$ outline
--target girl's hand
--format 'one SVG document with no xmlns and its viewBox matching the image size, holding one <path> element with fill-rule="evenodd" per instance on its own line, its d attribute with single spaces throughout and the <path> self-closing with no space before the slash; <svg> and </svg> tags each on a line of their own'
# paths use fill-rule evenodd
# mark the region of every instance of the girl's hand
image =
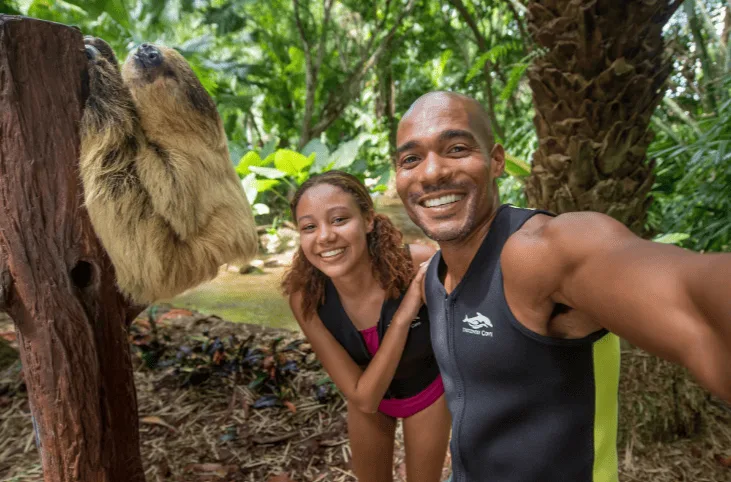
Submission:
<svg viewBox="0 0 731 482">
<path fill-rule="evenodd" d="M 392 323 L 410 325 L 417 315 L 424 302 L 422 295 L 423 291 L 423 283 L 426 271 L 430 260 L 421 264 L 404 297 L 395 315 Z"/>
</svg>

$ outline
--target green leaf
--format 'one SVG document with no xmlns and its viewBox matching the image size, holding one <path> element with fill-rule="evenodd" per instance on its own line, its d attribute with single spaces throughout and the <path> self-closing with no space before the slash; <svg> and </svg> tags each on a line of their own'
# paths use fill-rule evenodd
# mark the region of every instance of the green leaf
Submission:
<svg viewBox="0 0 731 482">
<path fill-rule="evenodd" d="M 15 6 L 14 2 L 10 1 L 11 2 L 0 0 L 0 12 L 1 12 L 8 15 L 21 15 L 22 13 L 18 10 L 15 7 Z"/>
<path fill-rule="evenodd" d="M 267 191 L 275 187 L 280 184 L 280 181 L 273 179 L 256 179 L 256 188 L 259 193 Z"/>
<path fill-rule="evenodd" d="M 331 169 L 343 169 L 349 167 L 355 160 L 360 147 L 360 139 L 355 139 L 341 145 L 333 152 L 328 160 Z"/>
<path fill-rule="evenodd" d="M 242 157 L 239 163 L 236 168 L 236 172 L 238 173 L 241 178 L 249 174 L 251 166 L 262 166 L 263 162 L 259 154 L 255 151 L 249 151 Z"/>
<path fill-rule="evenodd" d="M 531 171 L 531 166 L 524 161 L 506 153 L 505 156 L 505 171 L 510 175 L 514 177 L 525 177 L 529 175 Z"/>
<path fill-rule="evenodd" d="M 256 176 L 254 173 L 250 173 L 241 180 L 241 184 L 246 196 L 249 203 L 251 205 L 255 202 L 258 192 L 259 192 L 256 185 Z"/>
<path fill-rule="evenodd" d="M 130 16 L 124 0 L 65 0 L 70 4 L 75 5 L 83 9 L 91 16 L 99 16 L 105 13 L 126 30 L 130 32 Z"/>
<path fill-rule="evenodd" d="M 275 137 L 265 144 L 260 153 L 260 156 L 265 159 L 267 159 L 270 154 L 274 153 L 278 140 Z"/>
<path fill-rule="evenodd" d="M 507 101 L 511 97 L 513 93 L 517 88 L 525 72 L 530 64 L 528 63 L 522 63 L 518 64 L 511 69 L 508 80 L 503 90 L 501 91 L 500 98 L 503 101 Z"/>
<path fill-rule="evenodd" d="M 443 52 L 438 61 L 431 70 L 431 76 L 432 82 L 435 87 L 440 87 L 442 78 L 444 74 L 447 64 L 453 53 L 449 48 Z"/>
<path fill-rule="evenodd" d="M 677 244 L 684 240 L 689 238 L 690 236 L 689 234 L 681 233 L 666 233 L 668 234 L 661 235 L 653 239 L 654 243 L 655 242 L 666 244 Z"/>
<path fill-rule="evenodd" d="M 269 179 L 278 179 L 286 177 L 286 173 L 274 168 L 250 166 L 250 171 L 257 174 Z"/>
<path fill-rule="evenodd" d="M 290 73 L 298 74 L 304 72 L 305 68 L 305 57 L 304 52 L 300 49 L 294 46 L 289 46 L 288 52 L 290 59 L 290 63 L 285 67 L 284 71 Z"/>
<path fill-rule="evenodd" d="M 307 156 L 315 154 L 313 166 L 311 169 L 312 172 L 321 172 L 321 167 L 324 167 L 330 155 L 330 153 L 326 146 L 318 139 L 311 139 L 302 150 L 302 154 Z"/>
<path fill-rule="evenodd" d="M 275 153 L 274 164 L 277 169 L 291 176 L 296 177 L 307 169 L 311 165 L 314 158 L 309 158 L 295 151 L 287 149 L 280 149 Z"/>
<path fill-rule="evenodd" d="M 469 82 L 480 73 L 483 67 L 489 56 L 489 52 L 485 52 L 477 58 L 475 62 L 472 65 L 465 79 L 465 83 Z"/>
<path fill-rule="evenodd" d="M 498 59 L 507 55 L 511 49 L 509 44 L 500 44 L 496 45 L 486 52 L 479 56 L 471 66 L 465 79 L 466 84 L 469 82 L 480 73 L 484 66 L 485 62 L 489 61 L 494 64 Z"/>
<path fill-rule="evenodd" d="M 263 159 L 261 166 L 267 166 L 272 165 L 274 164 L 275 156 L 275 152 L 272 152 Z"/>
<path fill-rule="evenodd" d="M 192 54 L 205 52 L 212 48 L 215 44 L 215 36 L 209 33 L 193 38 L 192 38 L 187 41 L 182 43 L 178 48 L 181 53 Z"/>
</svg>

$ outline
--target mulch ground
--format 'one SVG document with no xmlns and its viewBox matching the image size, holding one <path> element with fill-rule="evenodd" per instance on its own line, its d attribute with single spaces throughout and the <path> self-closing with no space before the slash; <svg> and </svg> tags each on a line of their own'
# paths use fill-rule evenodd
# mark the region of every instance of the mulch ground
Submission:
<svg viewBox="0 0 731 482">
<path fill-rule="evenodd" d="M 356 480 L 351 471 L 345 416 L 345 402 L 322 369 L 301 333 L 236 323 L 168 307 L 156 307 L 140 316 L 129 329 L 138 398 L 142 455 L 148 481 L 226 481 L 287 482 Z M 654 443 L 640 443 L 631 435 L 620 449 L 621 481 L 691 482 L 731 482 L 731 412 L 720 403 L 706 403 L 703 409 L 703 427 L 695 436 Z M 0 374 L 0 481 L 41 481 L 42 473 L 34 441 L 27 396 L 19 362 Z M 399 427 L 394 467 L 394 480 L 404 481 L 403 449 Z M 13 341 L 12 325 L 0 325 L 0 334 Z M 449 457 L 444 468 L 444 480 L 449 475 Z"/>
</svg>

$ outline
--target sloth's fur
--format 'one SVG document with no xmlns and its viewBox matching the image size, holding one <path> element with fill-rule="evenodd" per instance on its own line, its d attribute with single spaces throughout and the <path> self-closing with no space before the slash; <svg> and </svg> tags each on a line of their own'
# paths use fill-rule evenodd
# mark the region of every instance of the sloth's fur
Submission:
<svg viewBox="0 0 731 482">
<path fill-rule="evenodd" d="M 214 103 L 182 56 L 173 49 L 155 45 L 163 59 L 159 66 L 145 66 L 132 52 L 120 72 L 113 50 L 101 39 L 86 37 L 85 41 L 89 63 L 90 92 L 81 124 L 81 151 L 80 168 L 84 191 L 85 205 L 96 233 L 114 265 L 119 289 L 136 303 L 143 304 L 173 296 L 215 276 L 221 265 L 235 261 L 246 262 L 254 256 L 259 245 L 253 214 L 229 157 L 224 129 Z"/>
</svg>

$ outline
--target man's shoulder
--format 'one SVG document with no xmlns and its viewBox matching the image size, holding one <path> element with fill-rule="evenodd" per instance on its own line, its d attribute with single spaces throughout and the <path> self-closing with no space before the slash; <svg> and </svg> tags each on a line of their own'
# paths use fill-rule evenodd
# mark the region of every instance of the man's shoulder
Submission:
<svg viewBox="0 0 731 482">
<path fill-rule="evenodd" d="M 588 234 L 600 235 L 609 234 L 617 230 L 626 231 L 626 227 L 618 221 L 607 215 L 598 212 L 588 211 L 570 212 L 552 216 L 539 212 L 529 218 L 516 233 L 522 236 L 535 237 L 549 241 L 555 238 L 574 237 L 582 237 Z"/>
<path fill-rule="evenodd" d="M 628 235 L 629 231 L 624 225 L 609 216 L 598 212 L 584 211 L 565 213 L 554 216 L 538 213 L 529 218 L 508 240 L 503 250 L 503 258 L 516 261 L 512 264 L 531 270 L 544 268 L 555 269 L 561 263 L 587 252 L 593 251 L 594 247 Z"/>
</svg>

